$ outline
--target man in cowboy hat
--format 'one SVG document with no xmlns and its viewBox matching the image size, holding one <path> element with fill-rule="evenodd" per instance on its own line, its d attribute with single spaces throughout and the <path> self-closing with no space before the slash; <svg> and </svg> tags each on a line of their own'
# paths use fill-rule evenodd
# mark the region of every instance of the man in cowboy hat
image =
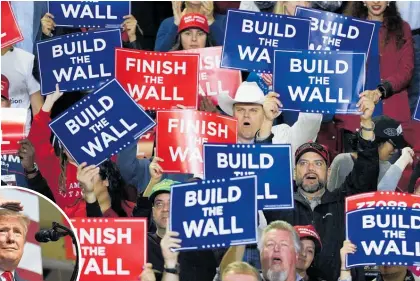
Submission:
<svg viewBox="0 0 420 281">
<path fill-rule="evenodd" d="M 272 143 L 281 144 L 291 144 L 293 151 L 298 147 L 309 140 L 315 140 L 319 131 L 322 119 L 322 114 L 304 113 L 300 113 L 298 119 L 292 127 L 286 124 L 277 125 L 273 127 L 273 121 L 281 114 L 280 109 L 282 106 L 277 93 L 271 92 L 266 97 L 256 82 L 243 82 L 239 87 L 233 99 L 227 94 L 222 94 L 218 96 L 218 103 L 222 110 L 227 114 L 234 117 L 238 120 L 238 143 L 252 143 L 256 140 L 258 142 L 271 137 Z"/>
</svg>

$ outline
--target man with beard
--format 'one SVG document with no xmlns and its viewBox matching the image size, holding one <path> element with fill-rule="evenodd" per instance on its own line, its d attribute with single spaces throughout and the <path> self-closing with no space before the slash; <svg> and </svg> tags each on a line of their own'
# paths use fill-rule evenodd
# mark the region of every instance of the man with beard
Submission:
<svg viewBox="0 0 420 281">
<path fill-rule="evenodd" d="M 328 150 L 324 146 L 313 142 L 305 143 L 298 148 L 295 154 L 295 175 L 296 191 L 294 195 L 294 209 L 288 210 L 264 211 L 267 222 L 278 220 L 283 220 L 295 225 L 313 225 L 318 233 L 322 240 L 323 249 L 315 261 L 314 266 L 308 269 L 308 276 L 322 278 L 328 281 L 336 281 L 340 274 L 340 249 L 345 237 L 345 218 L 344 207 L 345 197 L 359 193 L 375 191 L 377 187 L 377 181 L 379 170 L 379 161 L 378 148 L 374 141 L 374 124 L 371 119 L 374 108 L 374 104 L 372 100 L 362 97 L 357 104 L 361 114 L 361 127 L 359 131 L 358 157 L 352 171 L 343 184 L 332 192 L 326 188 L 330 162 Z M 360 276 L 355 276 L 352 280 L 356 280 Z"/>
</svg>

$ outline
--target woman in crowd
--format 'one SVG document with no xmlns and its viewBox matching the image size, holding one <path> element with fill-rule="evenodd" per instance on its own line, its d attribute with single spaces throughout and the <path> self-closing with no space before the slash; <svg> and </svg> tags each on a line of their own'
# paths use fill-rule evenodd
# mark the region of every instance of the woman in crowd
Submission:
<svg viewBox="0 0 420 281">
<path fill-rule="evenodd" d="M 210 34 L 210 30 L 209 25 L 207 19 L 203 15 L 196 13 L 185 14 L 181 19 L 178 28 L 178 32 L 175 41 L 175 43 L 171 49 L 171 51 L 187 50 L 194 49 L 209 47 L 213 46 L 214 44 L 213 40 Z"/>
<path fill-rule="evenodd" d="M 77 178 L 80 184 L 83 194 L 84 201 L 80 200 L 78 202 L 79 205 L 87 204 L 87 207 L 81 207 L 78 209 L 82 210 L 86 208 L 87 212 L 84 214 L 79 212 L 74 215 L 77 217 L 83 217 L 87 215 L 89 217 L 128 217 L 132 216 L 134 206 L 133 202 L 128 201 L 129 196 L 127 191 L 131 188 L 127 186 L 114 162 L 107 160 L 98 167 L 93 166 L 95 165 L 88 166 L 84 162 L 77 168 Z"/>
<path fill-rule="evenodd" d="M 395 1 L 388 2 L 386 1 L 359 1 L 354 3 L 352 15 L 362 19 L 383 22 L 379 32 L 380 74 L 381 82 L 376 89 L 366 91 L 361 94 L 368 96 L 374 99 L 377 104 L 381 98 L 383 101 L 383 114 L 388 116 L 400 122 L 404 131 L 404 135 L 409 144 L 416 146 L 420 139 L 415 135 L 415 130 L 420 131 L 420 124 L 415 124 L 411 119 L 408 98 L 407 89 L 411 80 L 414 66 L 414 58 L 413 41 L 410 27 L 406 22 L 402 20 L 398 12 Z M 342 145 L 337 144 L 337 148 L 346 147 L 347 141 L 359 126 L 357 117 L 349 115 L 335 115 L 336 121 L 334 127 L 344 129 Z M 341 139 L 340 134 L 337 134 L 336 139 Z M 327 139 L 329 138 L 321 135 L 321 139 Z M 331 132 L 323 132 L 326 134 L 331 134 Z M 350 150 L 349 145 L 346 149 Z"/>
<path fill-rule="evenodd" d="M 83 199 L 81 189 L 79 185 L 80 172 L 78 173 L 78 168 L 76 163 L 69 153 L 61 144 L 58 139 L 54 136 L 53 145 L 50 144 L 50 136 L 51 132 L 48 126 L 50 119 L 50 112 L 56 102 L 63 94 L 56 85 L 56 91 L 52 94 L 47 96 L 45 102 L 40 111 L 34 118 L 31 130 L 28 139 L 31 141 L 36 153 L 35 158 L 38 168 L 46 180 L 50 188 L 56 202 L 69 217 L 86 217 L 86 205 Z M 101 166 L 101 181 L 96 182 L 99 184 L 103 183 L 111 186 L 109 196 L 105 196 L 101 189 L 97 190 L 96 195 L 103 211 L 109 210 L 105 206 L 105 197 L 110 201 L 108 203 L 119 216 L 124 214 L 121 210 L 123 207 L 122 201 L 128 198 L 128 196 L 119 195 L 118 192 L 123 192 L 124 185 L 118 170 L 110 163 L 105 162 Z M 87 182 L 84 177 L 80 180 L 85 188 Z M 128 187 L 125 194 L 130 193 Z M 119 202 L 122 208 L 117 207 Z M 115 199 L 113 203 L 110 199 Z M 94 197 L 90 196 L 91 200 Z M 116 181 L 113 179 L 120 179 Z"/>
<path fill-rule="evenodd" d="M 174 16 L 166 19 L 162 22 L 159 28 L 155 45 L 155 50 L 164 52 L 168 51 L 172 48 L 177 36 L 179 32 L 180 25 L 182 25 L 182 20 L 183 16 L 191 14 L 199 14 L 206 18 L 206 25 L 208 25 L 208 29 L 207 33 L 211 33 L 215 41 L 215 45 L 221 45 L 223 44 L 225 29 L 225 21 L 226 17 L 223 15 L 214 14 L 213 1 L 188 1 L 184 2 L 180 1 L 172 1 L 172 4 Z M 185 5 L 185 9 L 182 10 L 183 5 Z"/>
<path fill-rule="evenodd" d="M 310 281 L 321 280 L 317 278 L 309 277 L 306 272 L 308 268 L 312 266 L 314 260 L 317 254 L 321 251 L 322 247 L 321 239 L 315 229 L 312 225 L 300 226 L 294 226 L 294 227 L 300 238 L 301 244 L 301 251 L 298 259 L 296 265 L 296 272 L 301 276 L 303 281 Z"/>
</svg>

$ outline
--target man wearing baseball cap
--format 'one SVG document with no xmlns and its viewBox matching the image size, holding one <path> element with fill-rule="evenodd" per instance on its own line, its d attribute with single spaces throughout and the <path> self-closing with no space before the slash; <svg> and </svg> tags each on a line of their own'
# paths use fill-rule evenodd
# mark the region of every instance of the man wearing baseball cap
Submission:
<svg viewBox="0 0 420 281">
<path fill-rule="evenodd" d="M 381 116 L 373 118 L 372 120 L 375 126 L 374 131 L 375 137 L 375 141 L 378 147 L 380 171 L 378 177 L 378 190 L 393 191 L 395 190 L 402 175 L 406 167 L 413 162 L 414 152 L 404 138 L 401 124 L 397 121 L 387 116 Z M 345 179 L 350 173 L 353 168 L 354 163 L 357 159 L 357 152 L 351 153 L 342 153 L 336 156 L 330 167 L 331 169 L 331 173 L 328 180 L 328 189 L 331 191 L 341 186 Z M 392 165 L 389 161 L 392 156 L 401 149 L 402 149 L 401 157 Z M 357 151 L 357 147 L 354 147 L 353 151 Z"/>
<path fill-rule="evenodd" d="M 295 209 L 276 211 L 263 211 L 268 223 L 277 220 L 284 220 L 293 225 L 313 225 L 322 240 L 323 249 L 316 260 L 313 267 L 308 269 L 308 276 L 322 278 L 328 281 L 336 281 L 340 274 L 340 249 L 345 237 L 344 197 L 360 193 L 376 191 L 379 169 L 379 158 L 377 145 L 374 141 L 375 137 L 372 116 L 375 105 L 372 100 L 364 97 L 357 103 L 360 113 L 362 111 L 359 137 L 358 162 L 357 160 L 352 171 L 340 188 L 330 192 L 327 188 L 330 161 L 328 150 L 324 146 L 314 142 L 305 143 L 298 148 L 295 154 L 295 169 L 294 174 L 296 189 L 294 196 Z"/>
<path fill-rule="evenodd" d="M 9 98 L 9 82 L 8 78 L 4 75 L 2 73 L 1 78 L 1 107 L 4 108 L 9 108 L 11 105 Z"/>
<path fill-rule="evenodd" d="M 296 264 L 296 271 L 302 278 L 302 279 L 306 281 L 319 280 L 318 278 L 312 278 L 307 275 L 306 271 L 312 264 L 315 258 L 320 252 L 322 248 L 321 240 L 318 234 L 315 229 L 312 225 L 307 225 L 303 226 L 299 225 L 297 226 L 293 226 L 300 238 L 301 244 L 301 249 L 299 257 Z"/>
<path fill-rule="evenodd" d="M 180 275 L 180 280 L 191 281 L 200 280 L 207 281 L 211 281 L 216 273 L 217 264 L 212 250 L 183 252 L 179 256 L 179 265 L 174 267 L 165 265 L 160 244 L 167 230 L 168 221 L 170 214 L 170 194 L 172 186 L 181 183 L 168 179 L 164 179 L 153 186 L 149 199 L 152 204 L 152 216 L 157 228 L 157 232 L 148 234 L 148 263 L 152 264 L 154 269 L 156 269 L 162 273 L 167 272 L 172 273 L 176 272 Z M 162 275 L 158 275 L 156 280 L 161 280 Z"/>
<path fill-rule="evenodd" d="M 315 140 L 319 131 L 322 119 L 322 114 L 304 113 L 300 113 L 298 119 L 293 126 L 289 127 L 286 123 L 272 127 L 274 119 L 280 115 L 281 102 L 277 93 L 272 92 L 265 96 L 263 92 L 256 82 L 243 82 L 236 91 L 234 98 L 225 93 L 218 96 L 218 103 L 222 110 L 228 115 L 235 117 L 238 121 L 238 142 L 247 144 L 252 143 L 256 140 L 258 142 L 268 139 L 271 143 L 291 144 L 293 150 L 309 140 Z M 272 135 L 260 135 L 260 131 L 267 131 L 266 127 Z"/>
</svg>

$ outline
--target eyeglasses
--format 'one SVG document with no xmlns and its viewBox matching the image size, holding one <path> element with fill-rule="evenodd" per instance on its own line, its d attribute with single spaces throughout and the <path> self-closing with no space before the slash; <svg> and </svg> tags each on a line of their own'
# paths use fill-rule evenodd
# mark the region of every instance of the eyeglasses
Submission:
<svg viewBox="0 0 420 281">
<path fill-rule="evenodd" d="M 164 203 L 166 202 L 161 201 L 157 201 L 159 202 L 154 203 L 154 207 L 159 210 L 165 209 L 164 208 L 165 206 L 168 207 L 168 210 L 170 206 L 170 202 Z"/>
</svg>

